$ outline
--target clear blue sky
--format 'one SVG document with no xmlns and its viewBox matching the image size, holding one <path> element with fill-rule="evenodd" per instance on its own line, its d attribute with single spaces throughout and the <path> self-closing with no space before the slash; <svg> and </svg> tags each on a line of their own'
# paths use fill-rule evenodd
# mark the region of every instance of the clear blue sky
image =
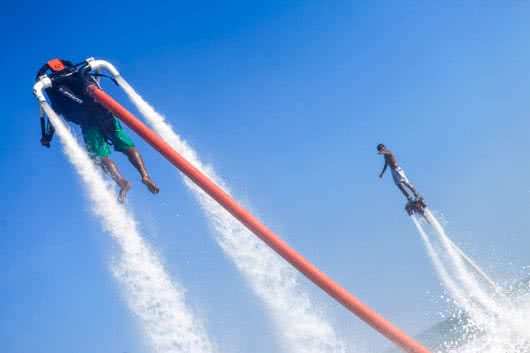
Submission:
<svg viewBox="0 0 530 353">
<path fill-rule="evenodd" d="M 444 213 L 451 236 L 498 281 L 518 279 L 529 261 L 530 168 L 525 156 L 530 148 L 530 48 L 528 44 L 530 5 L 520 2 L 384 2 L 270 1 L 180 2 L 115 2 L 109 5 L 77 2 L 11 2 L 3 7 L 1 18 L 3 78 L 0 93 L 3 122 L 0 134 L 0 268 L 0 350 L 7 353 L 60 352 L 146 353 L 137 323 L 122 300 L 119 289 L 108 270 L 116 249 L 91 213 L 82 186 L 55 140 L 50 151 L 39 146 L 38 106 L 30 91 L 36 70 L 54 56 L 79 61 L 91 56 L 111 61 L 126 79 L 173 124 L 177 131 L 193 145 L 204 161 L 212 163 L 240 200 L 251 205 L 261 219 L 309 259 L 369 305 L 413 335 L 438 320 L 438 313 L 444 310 L 441 287 L 412 224 L 403 210 L 404 200 L 387 174 L 383 180 L 377 178 L 383 163 L 374 146 L 382 142 L 393 149 L 405 171 L 434 210 Z M 202 212 L 171 167 L 133 135 L 162 193 L 150 196 L 122 155 L 113 155 L 124 173 L 134 184 L 128 205 L 137 212 L 145 236 L 162 257 L 170 274 L 188 289 L 187 296 L 196 311 L 206 318 L 208 331 L 222 352 L 280 352 L 276 337 L 263 307 L 216 245 Z M 350 343 L 351 352 L 358 346 L 373 351 L 389 346 L 386 341 L 309 284 L 312 295 Z M 103 88 L 126 103 L 124 95 L 108 81 Z"/>
</svg>

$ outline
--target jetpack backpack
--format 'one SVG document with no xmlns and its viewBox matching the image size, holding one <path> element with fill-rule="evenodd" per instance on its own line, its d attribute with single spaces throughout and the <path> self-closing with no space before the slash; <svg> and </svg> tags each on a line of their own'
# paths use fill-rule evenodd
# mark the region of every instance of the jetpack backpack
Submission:
<svg viewBox="0 0 530 353">
<path fill-rule="evenodd" d="M 62 115 L 66 120 L 81 126 L 82 130 L 96 126 L 100 128 L 108 141 L 116 132 L 114 118 L 111 113 L 95 101 L 87 93 L 87 86 L 91 84 L 95 84 L 99 86 L 97 81 L 91 74 L 82 72 L 76 69 L 76 65 L 69 61 L 60 59 L 54 59 L 49 61 L 41 67 L 37 74 L 37 79 L 51 70 L 56 75 L 54 79 L 52 87 L 46 88 L 46 93 L 51 103 L 52 107 L 57 113 Z M 48 141 L 53 133 L 53 128 L 48 122 L 48 127 L 41 118 L 41 127 L 43 131 L 43 137 L 49 136 Z"/>
</svg>

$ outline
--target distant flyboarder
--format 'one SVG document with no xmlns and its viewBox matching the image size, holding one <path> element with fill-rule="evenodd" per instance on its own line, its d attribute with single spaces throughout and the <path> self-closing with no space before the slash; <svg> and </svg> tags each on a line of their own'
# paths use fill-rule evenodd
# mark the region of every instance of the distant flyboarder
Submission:
<svg viewBox="0 0 530 353">
<path fill-rule="evenodd" d="M 77 71 L 70 72 L 66 71 L 64 76 L 60 76 L 46 92 L 54 110 L 68 121 L 80 126 L 87 151 L 97 164 L 101 165 L 104 171 L 109 173 L 120 189 L 118 200 L 123 203 L 132 184 L 122 177 L 116 165 L 109 157 L 111 153 L 110 145 L 117 151 L 124 153 L 132 164 L 140 173 L 142 182 L 146 185 L 150 192 L 154 194 L 159 193 L 159 188 L 150 177 L 145 167 L 143 159 L 130 138 L 126 135 L 119 122 L 112 114 L 87 94 L 86 87 L 90 84 L 99 84 L 92 76 L 84 75 Z M 74 65 L 67 60 L 53 59 L 45 64 L 39 71 L 36 78 L 39 79 L 48 69 L 55 73 L 61 72 Z M 54 132 L 53 126 L 49 124 L 46 130 L 45 122 L 41 120 L 42 134 L 40 142 L 44 146 L 49 148 Z"/>
<path fill-rule="evenodd" d="M 382 144 L 378 144 L 377 149 L 378 153 L 384 156 L 385 163 L 382 171 L 378 177 L 382 178 L 388 166 L 390 166 L 391 172 L 394 182 L 408 200 L 407 204 L 405 208 L 408 214 L 411 215 L 416 212 L 417 212 L 423 215 L 423 211 L 426 206 L 424 199 L 420 196 L 408 179 L 405 173 L 399 165 L 393 153 Z M 414 194 L 414 197 L 410 196 L 405 186 Z"/>
<path fill-rule="evenodd" d="M 413 199 L 409 194 L 405 188 L 406 185 L 414 194 L 415 198 L 419 198 L 419 195 L 413 186 L 409 181 L 405 173 L 402 169 L 398 164 L 396 159 L 393 153 L 382 144 L 378 144 L 377 149 L 378 153 L 384 156 L 385 163 L 382 171 L 378 177 L 382 178 L 388 166 L 390 166 L 391 172 L 394 182 L 408 200 L 408 201 L 412 201 Z"/>
</svg>

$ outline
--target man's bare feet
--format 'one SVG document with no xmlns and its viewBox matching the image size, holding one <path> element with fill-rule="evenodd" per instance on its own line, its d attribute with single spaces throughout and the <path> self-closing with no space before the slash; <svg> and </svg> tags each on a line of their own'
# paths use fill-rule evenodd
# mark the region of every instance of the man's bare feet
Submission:
<svg viewBox="0 0 530 353">
<path fill-rule="evenodd" d="M 127 193 L 131 187 L 131 183 L 125 180 L 122 180 L 124 181 L 120 183 L 120 188 L 118 200 L 120 203 L 124 203 Z"/>
<path fill-rule="evenodd" d="M 156 194 L 159 192 L 159 187 L 152 181 L 150 177 L 147 176 L 147 177 L 142 178 L 142 183 L 147 186 L 147 187 L 151 193 Z"/>
</svg>

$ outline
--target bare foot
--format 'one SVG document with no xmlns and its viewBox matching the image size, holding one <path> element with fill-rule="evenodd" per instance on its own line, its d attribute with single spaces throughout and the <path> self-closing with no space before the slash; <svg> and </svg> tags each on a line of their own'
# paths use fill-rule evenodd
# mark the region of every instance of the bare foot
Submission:
<svg viewBox="0 0 530 353">
<path fill-rule="evenodd" d="M 131 183 L 125 180 L 121 183 L 120 184 L 120 188 L 118 200 L 120 203 L 124 203 L 127 193 L 131 187 Z"/>
<path fill-rule="evenodd" d="M 147 187 L 151 193 L 156 194 L 159 192 L 159 187 L 152 181 L 150 177 L 145 177 L 143 178 L 142 179 L 142 183 L 147 186 Z"/>
</svg>

